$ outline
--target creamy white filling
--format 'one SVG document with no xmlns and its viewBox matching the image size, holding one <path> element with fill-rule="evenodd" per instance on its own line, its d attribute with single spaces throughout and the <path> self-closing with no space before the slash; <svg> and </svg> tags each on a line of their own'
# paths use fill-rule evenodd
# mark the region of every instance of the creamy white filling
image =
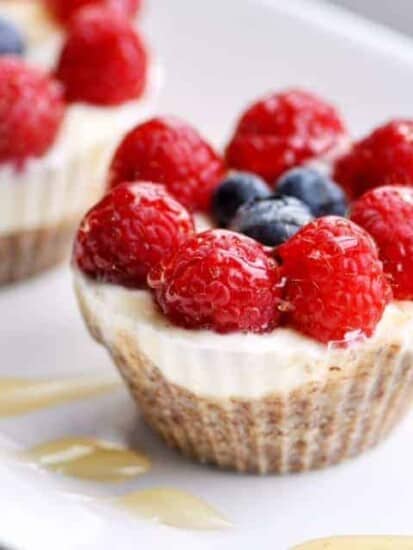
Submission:
<svg viewBox="0 0 413 550">
<path fill-rule="evenodd" d="M 150 116 L 154 111 L 161 84 L 161 69 L 157 63 L 152 63 L 148 80 L 148 87 L 143 97 L 116 107 L 99 107 L 86 104 L 74 104 L 68 107 L 65 119 L 56 142 L 44 157 L 29 160 L 20 170 L 12 164 L 0 164 L 0 234 L 7 234 L 14 231 L 36 229 L 82 214 L 90 205 L 88 193 L 91 181 L 103 187 L 104 180 L 108 165 L 114 149 L 125 133 L 135 125 Z"/>
<path fill-rule="evenodd" d="M 169 381 L 198 394 L 220 398 L 232 396 L 254 398 L 276 391 L 285 392 L 306 383 L 323 379 L 327 369 L 334 365 L 351 366 L 356 356 L 380 345 L 392 342 L 401 342 L 403 346 L 410 346 L 411 333 L 413 326 L 413 302 L 394 302 L 388 305 L 374 335 L 367 339 L 356 339 L 347 349 L 337 345 L 324 345 L 289 328 L 277 328 L 272 333 L 262 335 L 237 333 L 223 335 L 207 330 L 186 330 L 173 325 L 156 309 L 149 291 L 125 289 L 119 286 L 103 284 L 92 281 L 79 272 L 75 270 L 75 288 L 102 334 L 104 342 L 109 348 L 125 345 L 125 337 L 135 345 L 162 373 Z"/>
</svg>

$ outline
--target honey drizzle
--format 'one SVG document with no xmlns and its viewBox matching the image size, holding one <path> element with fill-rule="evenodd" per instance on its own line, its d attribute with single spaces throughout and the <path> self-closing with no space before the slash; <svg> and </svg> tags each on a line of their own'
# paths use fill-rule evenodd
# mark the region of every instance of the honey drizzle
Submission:
<svg viewBox="0 0 413 550">
<path fill-rule="evenodd" d="M 68 379 L 42 380 L 31 380 L 16 378 L 0 378 L 0 418 L 5 418 L 28 413 L 41 409 L 102 394 L 117 389 L 121 384 L 120 380 L 113 377 L 95 377 L 80 377 Z"/>
<path fill-rule="evenodd" d="M 219 513 L 202 500 L 186 492 L 171 488 L 153 488 L 134 492 L 115 499 L 115 503 L 126 509 L 129 513 L 167 525 L 183 529 L 200 530 L 212 530 L 228 528 L 232 525 Z"/>
<path fill-rule="evenodd" d="M 36 446 L 23 454 L 26 459 L 35 461 L 41 466 L 49 470 L 80 479 L 85 480 L 104 482 L 120 482 L 129 480 L 146 472 L 151 469 L 151 461 L 147 455 L 138 451 L 134 451 L 107 441 L 84 437 L 68 437 Z"/>
<path fill-rule="evenodd" d="M 108 442 L 84 437 L 69 437 L 36 446 L 22 454 L 24 459 L 37 462 L 40 466 L 59 473 L 85 480 L 109 482 L 117 482 L 124 481 L 148 471 L 151 467 L 151 462 L 148 456 L 143 453 L 130 450 Z M 44 408 L 108 392 L 120 387 L 120 381 L 112 378 L 96 377 L 86 377 L 58 380 L 30 380 L 11 378 L 0 378 L 0 419 L 31 412 Z M 183 529 L 212 530 L 227 528 L 231 525 L 223 516 L 202 500 L 186 492 L 171 488 L 155 488 L 133 492 L 117 498 L 112 501 L 132 514 L 167 525 Z"/>
<path fill-rule="evenodd" d="M 341 537 L 335 537 L 327 539 L 321 539 L 312 541 L 296 546 L 292 550 L 397 550 L 413 550 L 413 537 L 403 536 L 343 536 Z"/>
</svg>

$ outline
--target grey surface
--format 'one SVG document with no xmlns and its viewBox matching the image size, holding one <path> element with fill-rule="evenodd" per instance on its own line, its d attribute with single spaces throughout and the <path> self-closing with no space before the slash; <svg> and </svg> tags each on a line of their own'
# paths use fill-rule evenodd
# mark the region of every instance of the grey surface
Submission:
<svg viewBox="0 0 413 550">
<path fill-rule="evenodd" d="M 369 18 L 385 24 L 403 32 L 413 36 L 413 0 L 324 0 L 350 9 Z"/>
</svg>

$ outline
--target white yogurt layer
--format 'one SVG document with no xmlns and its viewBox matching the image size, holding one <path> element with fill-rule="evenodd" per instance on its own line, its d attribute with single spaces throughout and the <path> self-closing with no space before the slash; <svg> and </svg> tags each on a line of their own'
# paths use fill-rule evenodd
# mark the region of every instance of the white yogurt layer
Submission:
<svg viewBox="0 0 413 550">
<path fill-rule="evenodd" d="M 81 215 L 91 204 L 90 200 L 97 197 L 93 193 L 88 195 L 91 182 L 103 189 L 108 164 L 115 148 L 125 133 L 135 125 L 153 114 L 161 84 L 161 74 L 159 65 L 153 63 L 148 80 L 148 87 L 143 97 L 120 106 L 112 107 L 99 107 L 86 104 L 74 104 L 68 107 L 65 120 L 55 144 L 44 157 L 30 160 L 20 170 L 11 164 L 0 164 L 0 234 L 7 234 L 15 231 L 36 229 Z"/>
<path fill-rule="evenodd" d="M 119 286 L 96 283 L 75 269 L 75 288 L 102 333 L 104 343 L 109 347 L 121 345 L 125 335 L 156 366 L 169 381 L 200 395 L 222 398 L 231 396 L 254 398 L 273 392 L 285 392 L 306 383 L 323 379 L 327 368 L 337 364 L 344 365 L 354 360 L 355 353 L 368 353 L 368 349 L 390 342 L 400 342 L 407 347 L 413 326 L 413 302 L 394 302 L 387 307 L 374 335 L 370 338 L 356 342 L 346 349 L 324 345 L 289 328 L 279 328 L 266 335 L 235 333 L 222 335 L 209 330 L 188 330 L 174 326 L 155 308 L 150 292 L 145 290 L 130 290 Z"/>
<path fill-rule="evenodd" d="M 55 63 L 63 41 L 63 34 L 59 28 L 50 17 L 45 7 L 41 1 L 37 0 L 0 0 L 0 17 L 11 20 L 24 36 L 26 44 L 26 57 L 29 62 L 49 70 Z"/>
</svg>

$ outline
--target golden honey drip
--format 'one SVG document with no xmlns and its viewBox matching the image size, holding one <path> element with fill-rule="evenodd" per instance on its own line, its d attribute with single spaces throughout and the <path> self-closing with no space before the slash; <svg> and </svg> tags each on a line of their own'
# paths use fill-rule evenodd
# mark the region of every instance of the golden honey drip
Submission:
<svg viewBox="0 0 413 550">
<path fill-rule="evenodd" d="M 334 538 L 314 540 L 294 547 L 292 550 L 413 550 L 413 537 L 395 536 L 344 536 Z"/>
<path fill-rule="evenodd" d="M 90 397 L 111 391 L 120 386 L 120 381 L 112 377 L 98 377 L 80 377 L 69 379 L 41 380 L 31 380 L 16 378 L 0 378 L 0 417 L 9 417 L 32 412 L 36 410 Z"/>
<path fill-rule="evenodd" d="M 151 462 L 148 456 L 143 453 L 125 448 L 106 441 L 83 437 L 69 437 L 39 445 L 24 453 L 25 458 L 35 461 L 42 467 L 68 476 L 86 480 L 105 482 L 120 482 L 129 480 L 148 471 L 151 467 Z"/>
<path fill-rule="evenodd" d="M 202 500 L 186 492 L 170 488 L 155 488 L 136 492 L 121 496 L 114 501 L 130 513 L 167 525 L 179 528 L 197 530 L 213 530 L 226 528 L 232 525 L 215 510 Z"/>
</svg>

